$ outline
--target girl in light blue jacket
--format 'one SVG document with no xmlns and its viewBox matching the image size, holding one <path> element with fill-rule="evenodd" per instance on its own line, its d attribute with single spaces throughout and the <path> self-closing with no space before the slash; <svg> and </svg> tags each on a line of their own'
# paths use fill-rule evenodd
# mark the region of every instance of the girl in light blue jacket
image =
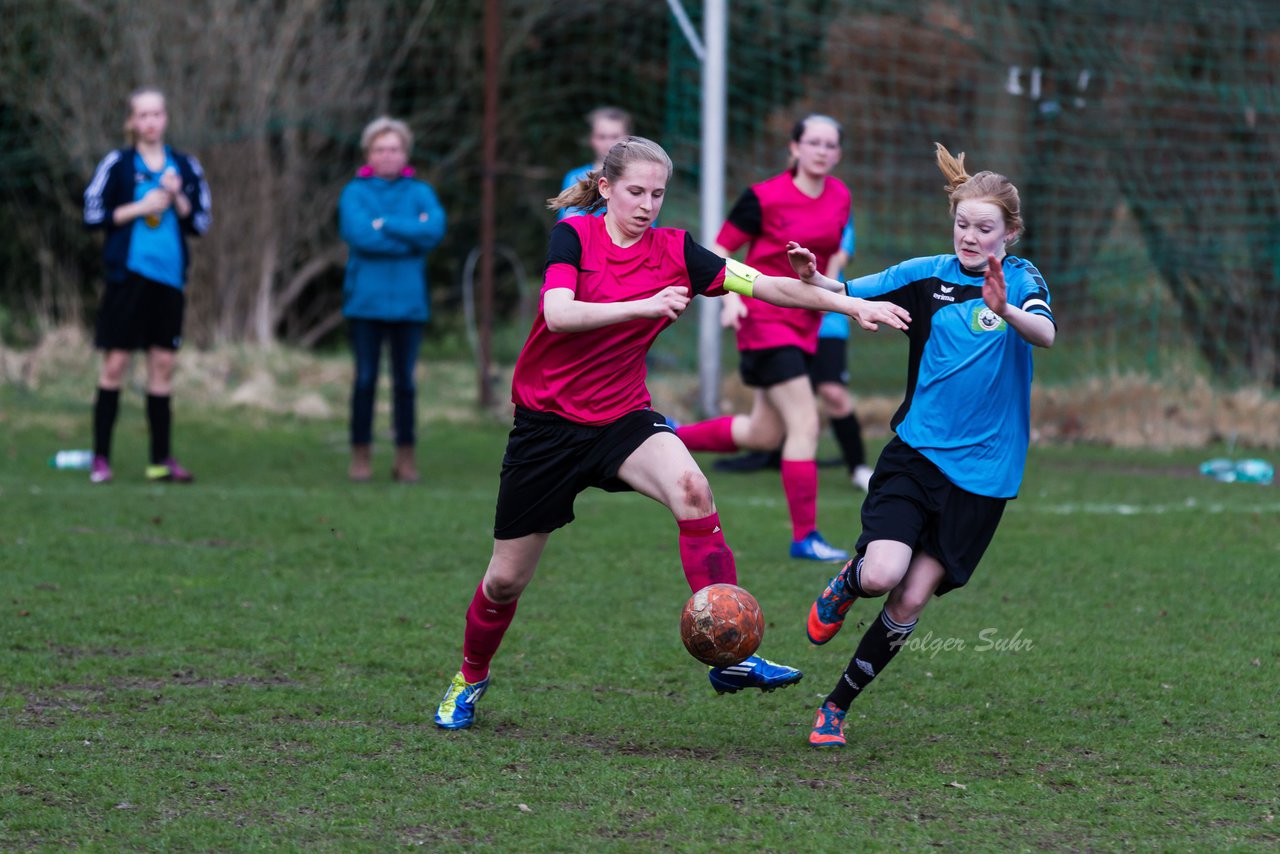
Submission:
<svg viewBox="0 0 1280 854">
<path fill-rule="evenodd" d="M 393 386 L 393 413 L 396 454 L 392 477 L 403 482 L 416 482 L 419 477 L 415 460 L 416 393 L 414 373 L 425 321 L 429 318 L 425 259 L 446 233 L 446 216 L 431 185 L 412 177 L 413 171 L 407 164 L 414 137 L 404 122 L 381 116 L 364 129 L 361 142 L 367 160 L 355 179 L 345 187 L 339 202 L 340 231 L 350 250 L 344 285 L 344 314 L 348 321 L 355 364 L 350 427 L 352 458 L 348 476 L 354 481 L 367 481 L 371 474 L 372 419 L 383 339 L 390 343 Z"/>
</svg>

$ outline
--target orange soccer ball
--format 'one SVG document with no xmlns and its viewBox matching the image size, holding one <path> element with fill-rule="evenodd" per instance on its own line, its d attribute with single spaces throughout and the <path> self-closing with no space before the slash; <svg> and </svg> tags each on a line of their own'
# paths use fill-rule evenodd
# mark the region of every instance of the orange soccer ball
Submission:
<svg viewBox="0 0 1280 854">
<path fill-rule="evenodd" d="M 681 637 L 686 648 L 693 657 L 706 664 L 717 667 L 724 667 L 739 663 L 755 653 L 763 638 L 764 622 L 757 600 L 746 590 L 733 584 L 717 583 L 703 588 L 692 595 L 685 604 L 681 618 Z"/>
</svg>

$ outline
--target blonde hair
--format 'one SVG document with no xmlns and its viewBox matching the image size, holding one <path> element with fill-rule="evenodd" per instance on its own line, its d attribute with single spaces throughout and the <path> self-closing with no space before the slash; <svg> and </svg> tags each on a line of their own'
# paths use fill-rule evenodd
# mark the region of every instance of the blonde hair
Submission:
<svg viewBox="0 0 1280 854">
<path fill-rule="evenodd" d="M 623 126 L 624 134 L 629 135 L 632 130 L 632 118 L 628 112 L 618 107 L 612 106 L 601 106 L 590 111 L 586 116 L 587 125 L 594 130 L 595 123 L 602 119 L 619 122 Z"/>
<path fill-rule="evenodd" d="M 982 171 L 970 176 L 964 168 L 965 153 L 954 156 L 940 143 L 935 142 L 937 164 L 947 181 L 945 188 L 949 198 L 950 214 L 954 218 L 958 202 L 974 200 L 991 202 L 1001 209 L 1006 227 L 1014 236 L 1007 242 L 1014 243 L 1022 233 L 1024 224 L 1021 214 L 1020 197 L 1017 189 L 1007 177 L 990 171 Z"/>
<path fill-rule="evenodd" d="M 361 149 L 367 155 L 374 141 L 379 137 L 389 132 L 397 134 L 400 138 L 406 153 L 410 153 L 413 146 L 413 134 L 405 122 L 384 115 L 377 118 L 368 124 L 363 130 L 361 136 Z"/>
<path fill-rule="evenodd" d="M 631 164 L 640 161 L 655 163 L 665 167 L 669 179 L 673 170 L 672 161 L 660 145 L 644 137 L 628 136 L 615 143 L 606 155 L 601 169 L 590 171 L 576 183 L 547 201 L 548 208 L 555 210 L 578 208 L 588 213 L 592 213 L 604 206 L 606 201 L 599 192 L 599 179 L 603 176 L 612 185 L 618 183 Z"/>
<path fill-rule="evenodd" d="M 133 148 L 137 142 L 137 135 L 132 126 L 132 120 L 136 100 L 145 95 L 155 95 L 165 102 L 165 95 L 158 87 L 139 87 L 130 93 L 127 100 L 128 106 L 128 113 L 123 124 L 123 131 L 126 147 Z"/>
</svg>

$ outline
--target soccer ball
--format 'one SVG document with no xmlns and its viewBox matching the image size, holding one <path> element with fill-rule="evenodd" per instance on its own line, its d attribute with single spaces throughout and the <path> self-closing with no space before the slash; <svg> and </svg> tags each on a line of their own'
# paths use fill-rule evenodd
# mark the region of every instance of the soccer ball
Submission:
<svg viewBox="0 0 1280 854">
<path fill-rule="evenodd" d="M 724 667 L 739 663 L 753 654 L 761 644 L 764 628 L 763 617 L 757 601 L 747 590 L 732 584 L 718 583 L 703 588 L 692 595 L 685 604 L 681 618 L 681 637 L 686 648 L 693 657 L 706 664 L 717 667 Z"/>
</svg>

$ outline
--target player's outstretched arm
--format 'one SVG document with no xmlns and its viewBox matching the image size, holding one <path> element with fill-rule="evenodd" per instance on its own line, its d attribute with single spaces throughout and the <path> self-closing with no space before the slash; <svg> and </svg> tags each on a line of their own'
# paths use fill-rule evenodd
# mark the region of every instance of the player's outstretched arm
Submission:
<svg viewBox="0 0 1280 854">
<path fill-rule="evenodd" d="M 783 307 L 839 312 L 857 320 L 860 326 L 869 331 L 876 331 L 881 323 L 905 331 L 911 319 L 908 310 L 887 302 L 873 302 L 840 294 L 791 278 L 767 276 L 748 266 L 730 259 L 726 261 L 724 286 L 726 290 L 759 299 Z"/>
<path fill-rule="evenodd" d="M 647 299 L 607 303 L 596 303 L 577 300 L 573 291 L 567 288 L 552 288 L 543 295 L 543 316 L 549 330 L 558 333 L 587 331 L 622 322 L 643 318 L 676 320 L 690 303 L 689 288 L 670 285 Z"/>
<path fill-rule="evenodd" d="M 834 311 L 847 315 L 857 321 L 862 328 L 868 331 L 877 331 L 880 323 L 899 330 L 906 330 L 911 320 L 908 310 L 887 302 L 874 302 L 837 294 L 796 279 L 766 276 L 755 279 L 753 296 L 767 302 L 784 307 L 803 308 L 822 311 Z"/>
<path fill-rule="evenodd" d="M 788 259 L 798 278 L 805 283 L 817 286 L 836 293 L 844 293 L 844 284 L 823 274 L 817 269 L 817 259 L 813 252 L 791 240 L 787 245 Z"/>
</svg>

